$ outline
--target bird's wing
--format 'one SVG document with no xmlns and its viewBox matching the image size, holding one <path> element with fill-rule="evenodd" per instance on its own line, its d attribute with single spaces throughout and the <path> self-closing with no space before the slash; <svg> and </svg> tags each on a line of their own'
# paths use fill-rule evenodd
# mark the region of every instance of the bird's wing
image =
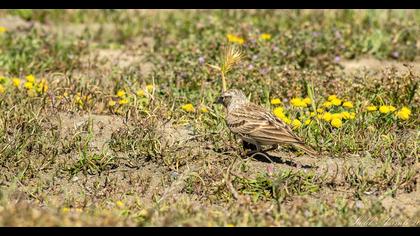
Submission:
<svg viewBox="0 0 420 236">
<path fill-rule="evenodd" d="M 287 144 L 302 143 L 301 139 L 293 133 L 289 126 L 269 112 L 263 108 L 251 103 L 249 103 L 241 107 L 228 112 L 227 123 L 232 132 L 250 137 L 261 143 L 283 143 Z"/>
</svg>

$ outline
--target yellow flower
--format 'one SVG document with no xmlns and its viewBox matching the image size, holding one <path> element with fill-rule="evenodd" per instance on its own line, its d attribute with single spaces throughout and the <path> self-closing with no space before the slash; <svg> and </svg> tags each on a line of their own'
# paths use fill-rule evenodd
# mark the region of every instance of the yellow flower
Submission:
<svg viewBox="0 0 420 236">
<path fill-rule="evenodd" d="M 117 105 L 115 104 L 117 103 L 113 100 L 109 100 L 108 105 L 110 107 Z"/>
<path fill-rule="evenodd" d="M 124 90 L 118 90 L 116 95 L 121 98 L 125 96 L 126 94 Z"/>
<path fill-rule="evenodd" d="M 341 112 L 341 117 L 344 119 L 350 119 L 351 118 L 351 114 L 349 112 L 345 111 L 343 112 Z"/>
<path fill-rule="evenodd" d="M 260 39 L 265 40 L 270 40 L 271 38 L 271 34 L 264 33 L 260 35 Z"/>
<path fill-rule="evenodd" d="M 377 107 L 373 105 L 368 106 L 366 107 L 367 111 L 376 111 L 377 109 Z"/>
<path fill-rule="evenodd" d="M 388 106 L 388 109 L 391 111 L 389 112 L 393 112 L 397 109 L 393 106 L 392 105 Z"/>
<path fill-rule="evenodd" d="M 201 106 L 200 109 L 201 112 L 204 113 L 208 113 L 209 112 L 207 108 L 205 106 Z"/>
<path fill-rule="evenodd" d="M 12 78 L 12 82 L 15 87 L 19 87 L 21 82 L 22 81 L 18 78 Z"/>
<path fill-rule="evenodd" d="M 331 100 L 331 103 L 336 106 L 337 106 L 341 105 L 342 101 L 340 99 L 336 98 L 336 99 Z"/>
<path fill-rule="evenodd" d="M 328 101 L 331 101 L 335 99 L 337 99 L 339 98 L 335 95 L 332 95 L 328 96 Z"/>
<path fill-rule="evenodd" d="M 302 124 L 301 121 L 297 120 L 299 119 L 294 119 L 292 122 L 292 124 L 293 128 L 297 128 L 301 127 Z"/>
<path fill-rule="evenodd" d="M 124 98 L 122 99 L 120 99 L 119 102 L 120 105 L 127 104 L 129 102 L 128 99 Z"/>
<path fill-rule="evenodd" d="M 322 115 L 322 119 L 323 119 L 328 122 L 331 121 L 332 117 L 332 114 L 328 112 L 327 112 Z"/>
<path fill-rule="evenodd" d="M 34 83 L 36 78 L 35 77 L 34 75 L 30 74 L 31 75 L 27 75 L 26 78 L 27 82 L 29 82 Z"/>
<path fill-rule="evenodd" d="M 24 85 L 24 87 L 28 89 L 29 90 L 31 90 L 33 88 L 34 84 L 31 82 L 25 82 Z"/>
<path fill-rule="evenodd" d="M 351 112 L 350 115 L 349 119 L 355 119 L 356 113 L 355 112 Z"/>
<path fill-rule="evenodd" d="M 334 127 L 338 128 L 342 127 L 342 123 L 341 119 L 339 119 L 335 118 L 337 119 L 332 119 L 331 121 L 331 125 Z"/>
<path fill-rule="evenodd" d="M 79 105 L 80 107 L 83 106 L 84 103 L 81 97 L 80 98 L 80 93 L 77 93 L 74 98 L 75 99 L 75 103 Z"/>
<path fill-rule="evenodd" d="M 281 104 L 281 100 L 278 98 L 273 98 L 275 99 L 271 99 L 271 104 L 273 105 L 277 105 Z"/>
<path fill-rule="evenodd" d="M 116 205 L 120 208 L 124 207 L 124 203 L 122 201 L 118 201 L 117 200 Z"/>
<path fill-rule="evenodd" d="M 285 116 L 285 118 L 284 116 L 281 120 L 285 122 L 287 124 L 291 124 L 292 120 L 291 122 L 291 118 L 290 120 L 289 118 Z"/>
<path fill-rule="evenodd" d="M 353 108 L 353 106 L 352 102 L 348 101 L 345 102 L 341 105 L 346 108 Z"/>
<path fill-rule="evenodd" d="M 186 105 L 181 106 L 181 109 L 187 112 L 194 112 L 195 110 L 194 106 L 190 103 L 188 104 L 184 104 Z"/>
<path fill-rule="evenodd" d="M 400 109 L 396 114 L 397 117 L 402 120 L 408 120 L 411 114 L 411 110 L 407 107 L 404 107 Z"/>
<path fill-rule="evenodd" d="M 48 85 L 46 80 L 44 79 L 43 78 L 37 86 L 36 85 L 36 90 L 37 92 L 43 94 L 41 93 L 45 93 L 48 89 Z"/>
<path fill-rule="evenodd" d="M 315 117 L 316 116 L 316 112 L 310 112 L 310 117 Z"/>
<path fill-rule="evenodd" d="M 309 119 L 308 118 L 305 122 L 305 125 L 307 125 L 311 124 L 312 121 Z"/>
<path fill-rule="evenodd" d="M 138 89 L 140 90 L 137 90 L 136 94 L 138 95 L 136 96 L 143 97 L 145 96 L 145 93 L 143 89 Z"/>
<path fill-rule="evenodd" d="M 296 107 L 307 107 L 307 104 L 300 98 L 294 98 L 291 100 L 291 104 Z"/>
<path fill-rule="evenodd" d="M 231 42 L 239 44 L 243 44 L 245 42 L 243 38 L 236 36 L 232 34 L 227 34 L 228 41 Z"/>
<path fill-rule="evenodd" d="M 323 113 L 325 111 L 321 108 L 319 108 L 315 111 L 318 113 Z"/>
<path fill-rule="evenodd" d="M 328 101 L 325 102 L 321 105 L 326 108 L 328 108 L 332 107 L 333 103 L 332 105 L 332 102 Z"/>
<path fill-rule="evenodd" d="M 276 116 L 280 119 L 284 118 L 285 116 L 283 112 L 284 112 L 284 111 L 283 107 L 277 107 L 273 109 L 273 114 Z"/>
<path fill-rule="evenodd" d="M 322 119 L 323 118 L 323 114 L 317 114 L 316 118 L 317 116 L 317 119 Z"/>
<path fill-rule="evenodd" d="M 153 91 L 154 87 L 151 83 L 150 85 L 146 85 L 146 90 L 150 93 Z"/>
<path fill-rule="evenodd" d="M 390 110 L 388 106 L 380 106 L 379 111 L 384 114 L 386 114 L 390 112 Z"/>
<path fill-rule="evenodd" d="M 302 100 L 305 104 L 309 105 L 313 102 L 312 101 L 309 97 L 307 97 Z"/>
<path fill-rule="evenodd" d="M 335 114 L 331 114 L 331 118 L 332 120 L 335 119 L 342 119 L 343 117 L 344 116 L 340 113 L 333 113 Z"/>
<path fill-rule="evenodd" d="M 0 84 L 0 94 L 3 94 L 5 91 L 5 87 L 4 89 L 3 85 Z"/>
<path fill-rule="evenodd" d="M 62 213 L 67 213 L 71 210 L 69 208 L 65 207 L 63 208 L 62 209 Z"/>
<path fill-rule="evenodd" d="M 7 31 L 7 28 L 2 26 L 0 26 L 0 33 L 3 33 Z"/>
</svg>

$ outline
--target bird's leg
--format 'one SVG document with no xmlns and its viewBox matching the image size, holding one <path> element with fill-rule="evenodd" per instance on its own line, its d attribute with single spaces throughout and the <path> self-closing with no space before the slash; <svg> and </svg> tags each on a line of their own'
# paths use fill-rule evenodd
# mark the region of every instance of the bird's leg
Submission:
<svg viewBox="0 0 420 236">
<path fill-rule="evenodd" d="M 249 156 L 257 153 L 260 153 L 262 149 L 261 146 L 262 145 L 257 145 L 251 144 L 255 146 L 255 150 L 250 151 L 245 154 Z"/>
</svg>

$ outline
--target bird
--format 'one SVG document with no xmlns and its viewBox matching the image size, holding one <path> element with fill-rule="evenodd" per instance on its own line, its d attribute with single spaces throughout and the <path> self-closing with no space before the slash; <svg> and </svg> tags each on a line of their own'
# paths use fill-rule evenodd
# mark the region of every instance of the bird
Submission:
<svg viewBox="0 0 420 236">
<path fill-rule="evenodd" d="M 292 145 L 301 150 L 314 157 L 319 157 L 319 154 L 312 148 L 306 145 L 302 139 L 295 134 L 289 126 L 263 107 L 249 101 L 248 99 L 242 91 L 237 89 L 230 89 L 225 91 L 217 98 L 216 103 L 221 104 L 226 108 L 226 113 L 225 120 L 228 127 L 232 133 L 238 136 L 246 145 L 246 143 L 255 145 L 257 152 L 265 152 L 276 149 L 280 145 Z M 267 150 L 262 150 L 262 145 L 270 145 L 273 147 Z"/>
</svg>

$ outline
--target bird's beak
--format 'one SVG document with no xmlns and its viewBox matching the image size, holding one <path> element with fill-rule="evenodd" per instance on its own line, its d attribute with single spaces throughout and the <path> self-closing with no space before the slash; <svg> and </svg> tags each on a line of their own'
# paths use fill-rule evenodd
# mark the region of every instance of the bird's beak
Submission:
<svg viewBox="0 0 420 236">
<path fill-rule="evenodd" d="M 216 100 L 216 104 L 222 104 L 223 102 L 223 97 L 221 96 L 217 98 L 219 99 Z"/>
</svg>

